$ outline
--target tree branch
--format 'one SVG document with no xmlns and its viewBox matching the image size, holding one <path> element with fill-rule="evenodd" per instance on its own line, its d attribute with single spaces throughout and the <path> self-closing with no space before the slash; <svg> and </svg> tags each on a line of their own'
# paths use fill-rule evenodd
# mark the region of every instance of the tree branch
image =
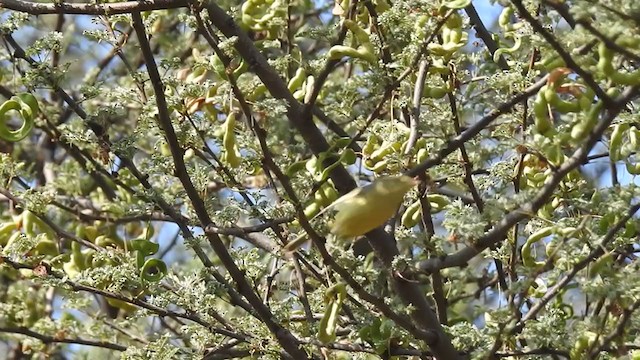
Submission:
<svg viewBox="0 0 640 360">
<path fill-rule="evenodd" d="M 0 8 L 28 13 L 32 15 L 53 14 L 72 14 L 95 15 L 109 15 L 124 14 L 139 11 L 146 11 L 170 9 L 181 8 L 190 6 L 194 0 L 153 0 L 131 1 L 116 3 L 93 4 L 87 3 L 69 3 L 65 2 L 49 3 L 38 3 L 29 1 L 15 0 L 0 0 Z"/>
<path fill-rule="evenodd" d="M 126 351 L 128 347 L 105 341 L 88 340 L 80 338 L 67 338 L 42 334 L 23 327 L 0 327 L 0 333 L 8 333 L 25 335 L 40 340 L 45 344 L 56 343 L 60 343 L 73 344 L 97 347 L 119 351 Z"/>
</svg>

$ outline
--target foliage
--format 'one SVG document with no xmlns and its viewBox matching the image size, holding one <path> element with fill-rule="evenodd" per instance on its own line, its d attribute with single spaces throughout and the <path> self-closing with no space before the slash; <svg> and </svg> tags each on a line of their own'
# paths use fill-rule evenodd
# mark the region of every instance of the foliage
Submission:
<svg viewBox="0 0 640 360">
<path fill-rule="evenodd" d="M 529 358 L 637 358 L 640 297 L 638 270 L 640 143 L 640 4 L 621 0 L 495 0 L 491 1 L 347 0 L 332 2 L 297 0 L 99 2 L 95 4 L 0 0 L 0 335 L 9 358 L 120 358 L 125 359 L 222 358 L 435 358 L 442 359 Z M 411 187 L 397 212 L 392 203 L 403 194 L 350 202 L 348 215 L 333 203 L 358 186 L 403 174 Z M 339 221 L 340 233 L 358 235 L 350 240 L 330 234 L 334 218 Z M 378 228 L 359 236 L 373 224 L 350 224 L 347 218 L 375 222 Z"/>
</svg>

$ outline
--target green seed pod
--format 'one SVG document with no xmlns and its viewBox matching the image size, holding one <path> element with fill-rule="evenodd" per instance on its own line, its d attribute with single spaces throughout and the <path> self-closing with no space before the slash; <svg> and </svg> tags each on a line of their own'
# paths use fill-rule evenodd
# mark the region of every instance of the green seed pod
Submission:
<svg viewBox="0 0 640 360">
<path fill-rule="evenodd" d="M 105 247 L 124 248 L 124 241 L 118 237 L 113 237 L 106 235 L 100 235 L 95 238 L 95 244 L 101 247 Z"/>
<path fill-rule="evenodd" d="M 599 60 L 597 64 L 597 70 L 607 76 L 611 75 L 615 71 L 613 65 L 613 52 L 607 48 L 607 47 L 604 43 L 600 43 L 598 49 L 599 56 Z"/>
<path fill-rule="evenodd" d="M 553 218 L 553 208 L 550 204 L 546 204 L 539 208 L 537 212 L 537 216 L 543 219 L 550 220 Z"/>
<path fill-rule="evenodd" d="M 143 280 L 150 282 L 157 282 L 161 280 L 168 272 L 166 264 L 162 260 L 156 259 L 147 259 L 144 264 L 140 270 L 140 275 Z"/>
<path fill-rule="evenodd" d="M 577 360 L 584 359 L 584 353 L 588 351 L 592 346 L 598 337 L 596 333 L 590 331 L 586 331 L 580 336 L 579 336 L 570 352 L 570 360 Z"/>
<path fill-rule="evenodd" d="M 626 163 L 626 168 L 629 173 L 633 175 L 640 175 L 640 162 L 633 164 L 629 162 Z"/>
<path fill-rule="evenodd" d="M 631 127 L 629 130 L 629 142 L 634 152 L 635 151 L 640 151 L 640 130 L 636 127 Z"/>
<path fill-rule="evenodd" d="M 428 194 L 426 197 L 430 204 L 431 209 L 433 213 L 436 213 L 441 211 L 450 203 L 449 199 L 445 196 L 440 194 Z"/>
<path fill-rule="evenodd" d="M 407 208 L 402 216 L 401 221 L 402 225 L 407 228 L 411 228 L 418 224 L 419 219 L 417 222 L 414 218 L 414 214 L 419 213 L 420 208 L 420 204 L 421 205 L 419 200 L 417 200 L 408 207 Z"/>
<path fill-rule="evenodd" d="M 241 158 L 237 148 L 235 133 L 235 114 L 232 110 L 228 115 L 223 127 L 224 128 L 223 143 L 224 152 L 222 156 L 222 161 L 226 162 L 230 166 L 234 168 L 238 167 L 241 163 Z"/>
<path fill-rule="evenodd" d="M 579 140 L 583 138 L 594 128 L 597 123 L 600 113 L 603 107 L 603 104 L 600 100 L 597 104 L 592 106 L 588 113 L 584 116 L 583 120 L 574 126 L 571 131 L 571 137 L 576 140 Z"/>
<path fill-rule="evenodd" d="M 299 68 L 298 68 L 294 76 L 290 79 L 288 84 L 288 88 L 291 93 L 295 92 L 295 90 L 299 89 L 303 84 L 305 80 L 306 75 L 306 71 L 301 67 Z"/>
<path fill-rule="evenodd" d="M 521 250 L 522 261 L 524 266 L 531 267 L 535 267 L 544 265 L 544 262 L 537 262 L 535 258 L 532 254 L 532 248 L 535 243 L 539 241 L 552 234 L 555 230 L 555 226 L 549 226 L 551 227 L 546 227 L 539 230 L 530 235 L 523 246 Z"/>
<path fill-rule="evenodd" d="M 369 35 L 355 22 L 353 20 L 345 19 L 344 22 L 345 27 L 351 31 L 357 41 L 361 45 L 357 48 L 340 45 L 334 45 L 329 51 L 327 55 L 330 60 L 338 60 L 345 56 L 362 59 L 372 64 L 377 64 L 378 58 L 375 53 L 375 50 L 369 39 Z"/>
<path fill-rule="evenodd" d="M 506 30 L 510 30 L 511 26 L 511 18 L 513 14 L 514 11 L 512 7 L 506 6 L 502 11 L 498 19 L 498 23 L 500 27 Z"/>
<path fill-rule="evenodd" d="M 380 139 L 375 134 L 371 133 L 370 133 L 362 149 L 364 155 L 370 156 L 373 152 L 380 143 Z"/>
<path fill-rule="evenodd" d="M 607 47 L 605 43 L 600 43 L 598 48 L 599 60 L 596 67 L 598 71 L 609 77 L 614 83 L 622 85 L 628 85 L 632 86 L 640 83 L 640 69 L 629 73 L 619 71 L 613 67 L 613 61 L 614 53 Z"/>
<path fill-rule="evenodd" d="M 34 248 L 35 254 L 40 255 L 44 255 L 55 256 L 59 254 L 58 249 L 57 243 L 55 241 L 46 238 L 41 240 L 36 244 Z"/>
<path fill-rule="evenodd" d="M 343 283 L 339 283 L 327 289 L 325 296 L 325 306 L 326 304 L 325 312 L 321 320 L 319 325 L 318 340 L 324 343 L 328 343 L 334 341 L 336 337 L 336 333 L 340 310 L 343 302 L 347 295 L 346 290 L 346 285 Z"/>
<path fill-rule="evenodd" d="M 77 241 L 76 243 L 75 241 L 71 243 L 71 249 L 72 251 L 71 256 L 71 260 L 80 271 L 85 269 L 86 267 L 85 266 L 84 255 L 81 250 L 81 246 Z"/>
<path fill-rule="evenodd" d="M 548 104 L 550 105 L 557 111 L 564 114 L 568 113 L 572 113 L 579 112 L 581 109 L 579 101 L 569 101 L 561 99 L 558 95 L 556 91 L 550 91 L 552 92 L 547 91 L 545 94 L 545 98 Z"/>
<path fill-rule="evenodd" d="M 535 63 L 534 67 L 539 70 L 550 72 L 557 68 L 566 67 L 564 60 L 554 52 L 552 54 L 544 58 L 540 61 Z"/>
<path fill-rule="evenodd" d="M 341 156 L 341 162 L 342 162 L 348 165 L 352 165 L 356 162 L 357 158 L 357 156 L 354 151 L 350 148 L 346 148 L 343 152 Z"/>
<path fill-rule="evenodd" d="M 614 162 L 622 160 L 621 153 L 622 141 L 625 130 L 626 132 L 629 128 L 629 124 L 625 123 L 621 123 L 623 124 L 618 124 L 614 125 L 610 140 L 609 151 L 610 159 Z"/>
<path fill-rule="evenodd" d="M 302 160 L 294 163 L 287 168 L 286 173 L 287 176 L 290 177 L 294 176 L 297 173 L 305 169 L 305 165 L 307 162 L 306 160 Z"/>
<path fill-rule="evenodd" d="M 0 246 L 6 246 L 7 242 L 15 230 L 17 230 L 17 227 L 15 223 L 16 222 L 10 221 L 0 225 Z"/>
<path fill-rule="evenodd" d="M 547 258 L 552 258 L 556 252 L 561 241 L 561 239 L 557 237 L 553 237 L 546 245 L 545 252 L 547 256 Z"/>
<path fill-rule="evenodd" d="M 321 188 L 321 190 L 324 194 L 325 197 L 330 200 L 331 203 L 336 200 L 338 199 L 339 195 L 333 185 L 329 180 L 328 182 L 324 184 Z"/>
<path fill-rule="evenodd" d="M 431 87 L 425 86 L 423 90 L 423 97 L 429 98 L 440 99 L 447 95 L 450 91 L 449 86 Z"/>
<path fill-rule="evenodd" d="M 468 6 L 471 4 L 471 0 L 451 0 L 453 1 L 448 1 L 441 4 L 439 9 L 441 13 L 445 12 L 445 9 L 450 9 L 455 10 L 462 9 Z"/>
<path fill-rule="evenodd" d="M 501 47 L 494 52 L 493 57 L 494 62 L 498 62 L 502 54 L 511 54 L 519 50 L 522 44 L 522 36 L 514 32 L 510 32 L 505 35 L 505 37 L 514 38 L 514 43 L 512 47 L 506 48 Z"/>
<path fill-rule="evenodd" d="M 314 197 L 314 202 L 318 204 L 322 207 L 325 207 L 331 204 L 332 202 L 326 195 L 322 190 L 322 187 L 315 192 Z"/>
<path fill-rule="evenodd" d="M 74 278 L 79 275 L 82 270 L 78 267 L 74 261 L 69 261 L 64 263 L 62 267 L 64 272 L 71 278 Z"/>
<path fill-rule="evenodd" d="M 55 238 L 57 233 L 36 215 L 32 212 L 28 210 L 24 210 L 22 214 L 22 218 L 23 228 L 28 236 L 33 237 L 40 233 L 46 234 L 50 238 Z"/>
<path fill-rule="evenodd" d="M 0 139 L 11 142 L 17 142 L 29 135 L 34 125 L 34 119 L 39 113 L 40 109 L 36 98 L 32 95 L 28 93 L 21 93 L 4 102 L 0 106 Z M 7 113 L 12 110 L 17 112 L 21 117 L 23 121 L 21 127 L 15 130 L 10 129 L 6 123 L 8 117 Z"/>
<path fill-rule="evenodd" d="M 539 92 L 535 101 L 533 105 L 534 119 L 534 125 L 537 132 L 544 135 L 548 134 L 553 128 L 553 125 L 550 119 L 549 120 L 548 106 L 547 102 L 544 96 L 545 85 Z"/>
<path fill-rule="evenodd" d="M 305 207 L 304 212 L 306 218 L 309 219 L 313 218 L 314 216 L 320 212 L 321 208 L 320 204 L 313 202 Z"/>
<path fill-rule="evenodd" d="M 420 148 L 417 153 L 416 158 L 417 162 L 420 163 L 421 163 L 427 160 L 428 158 L 428 152 L 426 148 Z"/>
<path fill-rule="evenodd" d="M 387 169 L 389 163 L 387 159 L 383 160 L 382 160 L 374 164 L 370 169 L 372 171 L 378 174 L 382 173 L 383 172 Z"/>
<path fill-rule="evenodd" d="M 21 240 L 25 236 L 23 233 L 19 232 L 13 232 L 15 233 L 11 234 L 7 240 L 5 248 L 6 249 L 10 248 L 14 243 Z"/>
<path fill-rule="evenodd" d="M 370 156 L 371 160 L 376 161 L 376 162 L 382 160 L 386 156 L 393 153 L 394 151 L 398 151 L 402 147 L 402 143 L 398 141 L 393 142 L 385 140 L 379 148 L 373 152 Z"/>
</svg>

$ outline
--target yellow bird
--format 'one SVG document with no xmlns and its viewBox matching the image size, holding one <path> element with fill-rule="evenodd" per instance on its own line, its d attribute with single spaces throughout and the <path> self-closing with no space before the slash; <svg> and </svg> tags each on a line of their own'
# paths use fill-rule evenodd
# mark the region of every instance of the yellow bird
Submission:
<svg viewBox="0 0 640 360">
<path fill-rule="evenodd" d="M 362 235 L 380 226 L 394 215 L 403 200 L 404 195 L 420 181 L 405 175 L 382 177 L 363 187 L 357 188 L 342 197 L 321 212 L 334 208 L 338 210 L 331 228 L 331 233 L 341 238 L 347 239 Z M 285 246 L 285 251 L 293 251 L 305 241 L 305 236 L 301 236 Z"/>
</svg>

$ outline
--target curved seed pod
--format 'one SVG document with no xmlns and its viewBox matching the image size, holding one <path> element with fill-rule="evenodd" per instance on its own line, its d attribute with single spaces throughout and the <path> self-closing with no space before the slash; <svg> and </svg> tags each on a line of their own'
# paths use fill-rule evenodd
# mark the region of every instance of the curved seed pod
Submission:
<svg viewBox="0 0 640 360">
<path fill-rule="evenodd" d="M 584 358 L 584 353 L 588 351 L 592 346 L 598 337 L 596 333 L 590 331 L 586 331 L 577 339 L 573 347 L 570 352 L 570 360 L 579 360 Z"/>
<path fill-rule="evenodd" d="M 407 208 L 402 216 L 401 221 L 402 225 L 407 228 L 411 228 L 418 224 L 419 220 L 419 216 L 417 220 L 416 218 L 415 220 L 414 215 L 419 212 L 420 208 L 420 202 L 421 201 L 417 200 L 408 207 Z"/>
<path fill-rule="evenodd" d="M 10 248 L 13 244 L 23 238 L 25 235 L 20 232 L 14 232 L 7 240 L 5 248 L 6 249 Z"/>
<path fill-rule="evenodd" d="M 106 235 L 100 235 L 95 238 L 95 244 L 101 247 L 105 247 L 124 248 L 124 241 L 118 237 L 113 237 Z"/>
<path fill-rule="evenodd" d="M 571 137 L 577 140 L 581 139 L 585 136 L 594 128 L 597 123 L 601 110 L 602 111 L 604 104 L 600 100 L 597 104 L 592 106 L 588 113 L 584 116 L 584 120 L 580 122 L 573 127 L 571 131 Z"/>
<path fill-rule="evenodd" d="M 532 247 L 535 243 L 552 234 L 555 230 L 555 226 L 549 226 L 541 229 L 531 234 L 522 247 L 521 252 L 522 261 L 524 266 L 531 267 L 542 266 L 546 262 L 537 262 L 535 258 L 532 254 Z"/>
<path fill-rule="evenodd" d="M 450 203 L 449 199 L 445 196 L 440 194 L 428 194 L 426 197 L 430 204 L 433 213 L 436 213 L 441 211 Z"/>
<path fill-rule="evenodd" d="M 326 206 L 330 205 L 332 202 L 322 190 L 323 185 L 322 187 L 315 192 L 314 197 L 314 202 L 318 204 L 323 207 Z"/>
<path fill-rule="evenodd" d="M 319 324 L 318 340 L 324 343 L 326 343 L 334 341 L 336 337 L 336 333 L 339 317 L 340 308 L 347 294 L 346 291 L 346 284 L 342 283 L 339 283 L 328 289 L 325 295 L 325 302 L 326 306 L 324 315 Z"/>
<path fill-rule="evenodd" d="M 522 44 L 522 37 L 516 33 L 512 32 L 505 34 L 505 37 L 513 38 L 514 40 L 514 45 L 508 48 L 502 48 L 502 47 L 498 49 L 494 52 L 493 57 L 494 62 L 498 62 L 502 54 L 510 54 L 515 52 L 519 50 Z"/>
<path fill-rule="evenodd" d="M 622 142 L 623 136 L 625 131 L 629 129 L 629 124 L 625 123 L 616 124 L 613 129 L 610 140 L 609 151 L 610 159 L 614 162 L 622 160 L 621 152 Z"/>
<path fill-rule="evenodd" d="M 356 162 L 357 158 L 357 156 L 355 152 L 350 148 L 346 148 L 343 152 L 340 158 L 340 161 L 348 165 L 352 165 Z"/>
<path fill-rule="evenodd" d="M 389 161 L 386 159 L 378 162 L 377 162 L 371 166 L 370 170 L 377 174 L 379 174 L 385 171 L 387 168 L 389 164 Z"/>
<path fill-rule="evenodd" d="M 578 100 L 574 101 L 562 100 L 559 96 L 556 91 L 546 91 L 544 95 L 545 95 L 545 99 L 549 105 L 550 105 L 557 111 L 564 114 L 568 113 L 572 113 L 579 112 L 581 109 L 580 103 Z"/>
<path fill-rule="evenodd" d="M 450 86 L 449 86 L 430 87 L 425 85 L 425 86 L 423 90 L 423 97 L 429 98 L 440 99 L 442 98 L 450 92 L 451 92 Z"/>
<path fill-rule="evenodd" d="M 378 58 L 375 53 L 375 50 L 370 41 L 369 36 L 366 31 L 361 28 L 357 23 L 349 19 L 345 19 L 344 22 L 345 27 L 351 31 L 357 41 L 360 45 L 356 48 L 342 45 L 333 45 L 327 54 L 328 58 L 332 60 L 338 60 L 345 56 L 362 59 L 372 64 L 377 64 Z"/>
<path fill-rule="evenodd" d="M 444 8 L 450 9 L 454 10 L 463 9 L 471 4 L 471 0 L 451 0 L 453 1 L 448 1 L 441 4 L 440 8 L 441 10 Z"/>
<path fill-rule="evenodd" d="M 144 264 L 140 270 L 140 275 L 142 279 L 151 282 L 157 282 L 161 280 L 168 272 L 166 264 L 162 260 L 156 259 L 147 259 Z"/>
<path fill-rule="evenodd" d="M 500 27 L 506 30 L 510 30 L 511 22 L 511 18 L 514 12 L 513 8 L 509 6 L 508 6 L 503 9 L 498 18 L 498 23 Z"/>
<path fill-rule="evenodd" d="M 380 144 L 380 140 L 376 134 L 370 133 L 362 149 L 363 154 L 369 156 L 375 151 L 376 147 Z"/>
<path fill-rule="evenodd" d="M 606 270 L 611 269 L 613 262 L 614 258 L 613 257 L 613 253 L 608 252 L 601 257 L 592 264 L 590 266 L 588 270 L 588 278 L 592 278 Z"/>
<path fill-rule="evenodd" d="M 537 132 L 544 135 L 549 133 L 553 129 L 553 125 L 549 117 L 548 109 L 548 105 L 544 95 L 545 85 L 539 92 L 533 105 L 534 119 L 534 125 Z"/>
<path fill-rule="evenodd" d="M 633 175 L 640 175 L 640 161 L 633 164 L 629 162 L 626 163 L 626 168 L 629 173 Z"/>
<path fill-rule="evenodd" d="M 38 255 L 44 255 L 55 256 L 59 254 L 58 247 L 57 243 L 55 241 L 45 238 L 41 240 L 35 245 L 34 249 L 34 253 Z"/>
<path fill-rule="evenodd" d="M 235 168 L 239 166 L 241 162 L 240 154 L 238 152 L 235 134 L 235 114 L 232 110 L 229 114 L 223 126 L 224 130 L 223 140 L 223 144 L 224 152 L 221 159 L 233 168 Z"/>
<path fill-rule="evenodd" d="M 557 68 L 566 67 L 566 64 L 562 58 L 562 57 L 554 53 L 535 63 L 534 68 L 541 70 L 550 72 Z"/>
<path fill-rule="evenodd" d="M 64 272 L 71 278 L 74 278 L 79 275 L 82 270 L 77 265 L 74 261 L 69 261 L 64 263 L 62 267 Z"/>
<path fill-rule="evenodd" d="M 301 67 L 299 68 L 298 68 L 294 76 L 289 80 L 288 84 L 288 88 L 291 93 L 294 93 L 296 89 L 297 90 L 303 85 L 306 75 L 306 71 Z"/>
<path fill-rule="evenodd" d="M 309 219 L 313 218 L 315 216 L 320 212 L 321 208 L 320 204 L 313 202 L 305 207 L 304 211 L 304 215 Z"/>
<path fill-rule="evenodd" d="M 22 140 L 30 133 L 34 125 L 34 119 L 40 111 L 38 103 L 35 97 L 27 92 L 14 96 L 0 105 L 0 138 L 6 141 L 15 142 Z M 8 127 L 6 123 L 8 119 L 7 113 L 12 110 L 18 112 L 22 118 L 23 122 L 20 128 L 13 130 Z"/>
<path fill-rule="evenodd" d="M 539 208 L 537 212 L 537 216 L 543 219 L 550 220 L 553 218 L 553 208 L 550 204 L 546 204 L 543 206 Z"/>
<path fill-rule="evenodd" d="M 629 130 L 629 142 L 634 152 L 635 151 L 639 151 L 640 149 L 640 130 L 636 127 L 631 127 Z"/>
<path fill-rule="evenodd" d="M 375 162 L 382 160 L 386 156 L 392 153 L 401 149 L 402 143 L 398 141 L 393 142 L 385 140 L 379 148 L 372 153 L 369 158 Z"/>
<path fill-rule="evenodd" d="M 71 251 L 72 249 L 71 257 L 71 261 L 79 271 L 81 271 L 85 269 L 85 264 L 84 255 L 81 250 L 81 245 L 75 241 L 71 243 Z"/>
<path fill-rule="evenodd" d="M 27 236 L 34 237 L 38 234 L 35 230 L 35 223 L 36 215 L 32 213 L 32 212 L 28 210 L 24 210 L 22 214 L 22 228 L 24 232 Z"/>
<path fill-rule="evenodd" d="M 420 148 L 417 153 L 416 158 L 416 159 L 418 163 L 421 163 L 427 160 L 429 155 L 427 149 L 425 148 Z"/>
<path fill-rule="evenodd" d="M 107 303 L 112 306 L 117 308 L 128 314 L 129 314 L 133 312 L 138 309 L 137 308 L 136 306 L 130 303 L 121 300 L 110 298 L 106 298 Z"/>
<path fill-rule="evenodd" d="M 0 246 L 5 246 L 14 231 L 17 230 L 17 225 L 12 221 L 0 225 Z"/>
<path fill-rule="evenodd" d="M 546 244 L 545 253 L 547 257 L 548 258 L 552 258 L 555 254 L 561 242 L 561 239 L 557 237 L 554 237 L 550 239 L 550 241 Z"/>
<path fill-rule="evenodd" d="M 345 57 L 358 58 L 366 61 L 373 64 L 376 64 L 378 59 L 375 54 L 371 51 L 371 46 L 361 46 L 356 49 L 348 46 L 340 45 L 335 45 L 327 52 L 328 59 L 333 60 L 339 60 Z"/>
<path fill-rule="evenodd" d="M 292 164 L 287 168 L 286 173 L 287 177 L 292 177 L 297 173 L 305 169 L 305 166 L 307 162 L 307 160 L 301 160 L 303 161 L 298 161 Z"/>
<path fill-rule="evenodd" d="M 46 234 L 50 238 L 55 238 L 56 236 L 55 232 L 44 222 L 35 214 L 29 210 L 25 210 L 22 214 L 22 226 L 25 234 L 31 237 L 35 237 L 40 233 Z M 38 231 L 36 231 L 36 226 L 37 228 Z"/>
<path fill-rule="evenodd" d="M 330 200 L 332 202 L 338 199 L 339 195 L 338 193 L 331 182 L 330 181 L 325 184 L 325 185 L 321 187 L 321 190 L 324 194 L 326 198 Z"/>
<path fill-rule="evenodd" d="M 614 83 L 622 85 L 636 85 L 640 83 L 640 69 L 629 73 L 620 71 L 614 68 L 613 63 L 614 52 L 608 48 L 605 43 L 600 43 L 598 48 L 599 60 L 596 66 L 597 70 L 609 77 Z"/>
</svg>

